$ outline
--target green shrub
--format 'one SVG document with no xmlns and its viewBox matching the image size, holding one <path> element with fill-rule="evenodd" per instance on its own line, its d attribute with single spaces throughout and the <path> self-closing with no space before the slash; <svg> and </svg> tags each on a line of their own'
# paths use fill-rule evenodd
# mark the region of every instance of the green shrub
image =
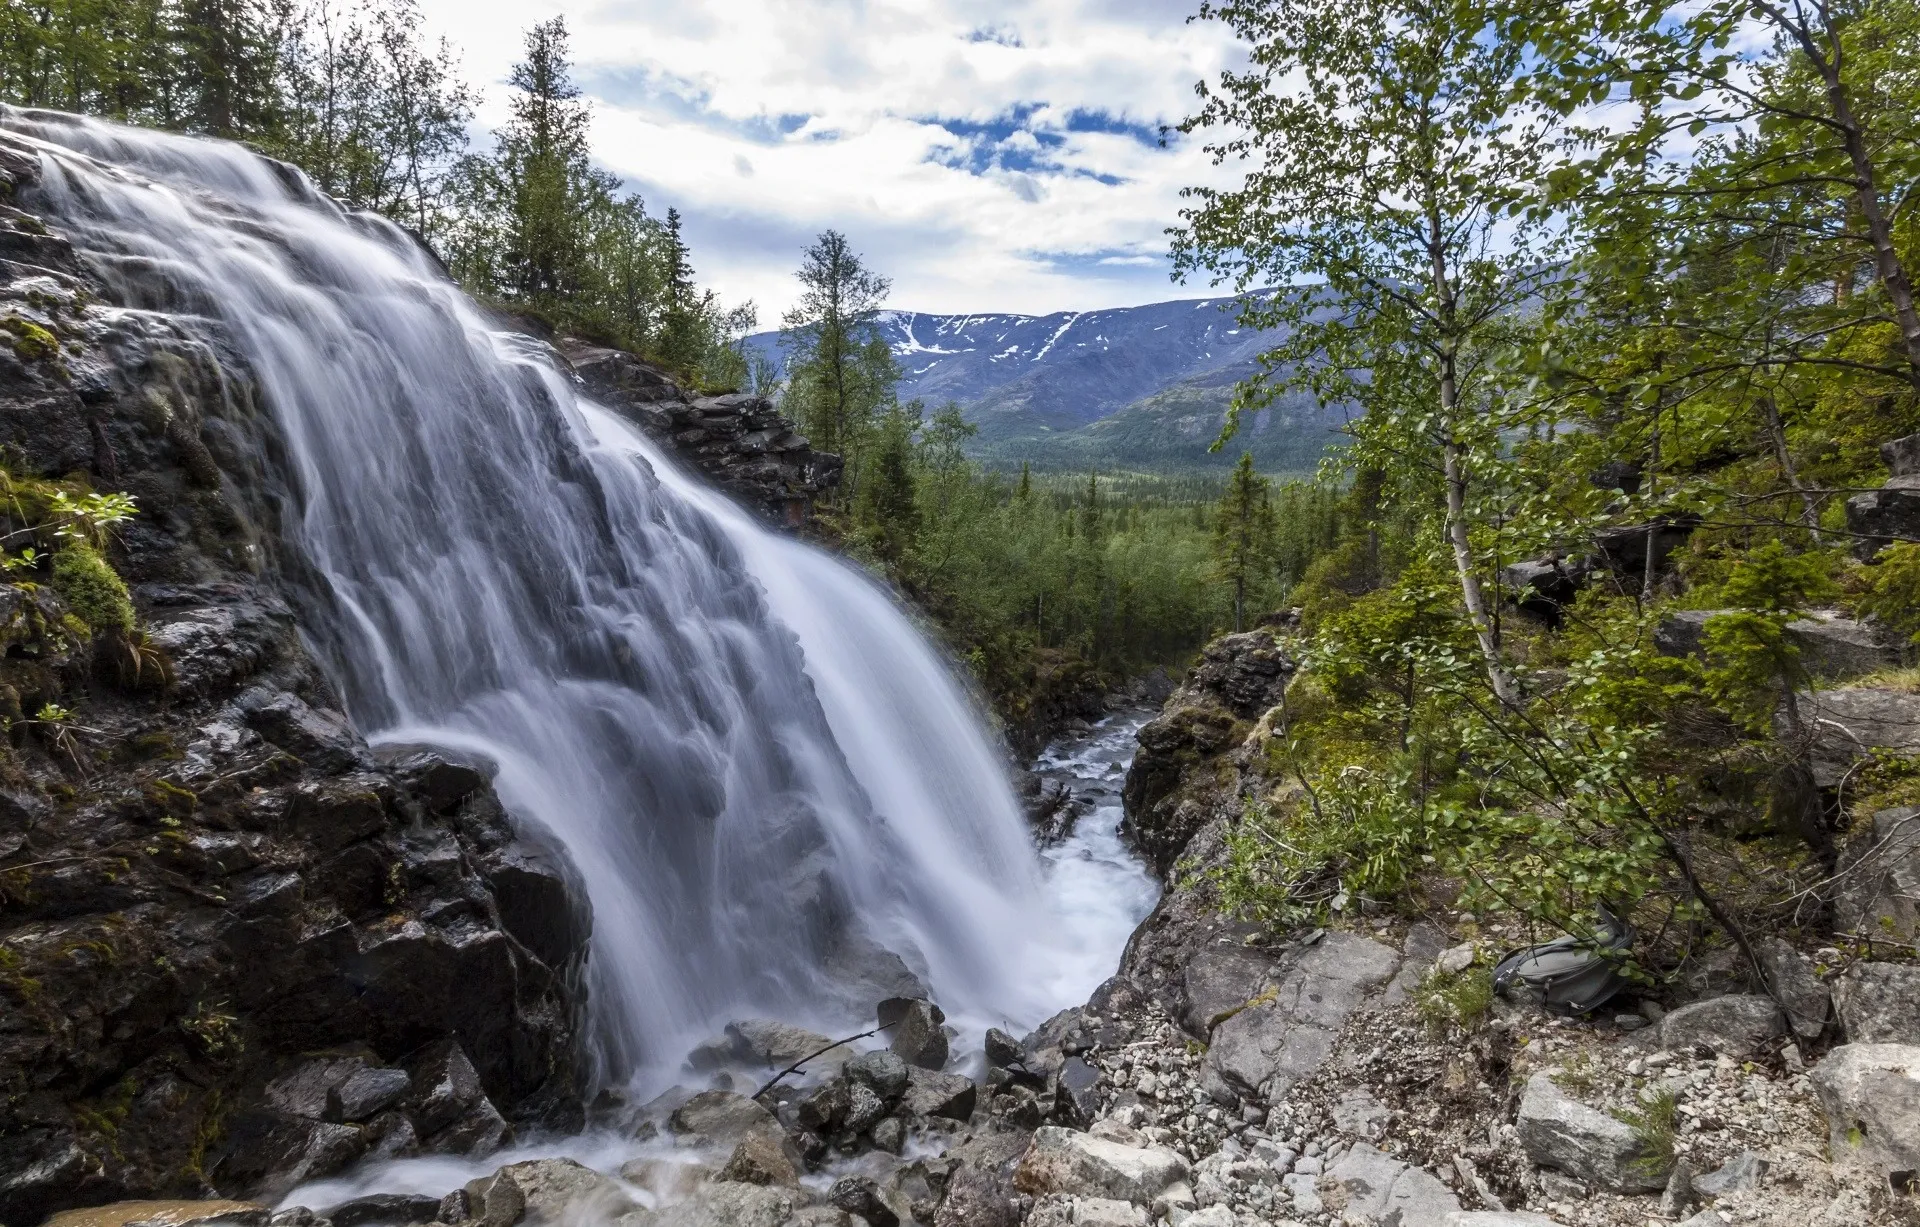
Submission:
<svg viewBox="0 0 1920 1227">
<path fill-rule="evenodd" d="M 1435 973 L 1429 976 L 1415 992 L 1415 1012 L 1432 1027 L 1442 1028 L 1449 1023 L 1469 1028 L 1490 1010 L 1494 996 L 1491 968 L 1474 966 L 1453 974 Z"/>
<path fill-rule="evenodd" d="M 1888 627 L 1912 642 L 1920 643 L 1920 543 L 1896 543 L 1881 550 L 1869 571 L 1869 591 L 1856 603 L 1860 612 L 1876 616 Z"/>
<path fill-rule="evenodd" d="M 135 624 L 135 612 L 125 583 L 101 555 L 90 546 L 76 542 L 59 550 L 54 557 L 53 586 L 72 611 L 96 634 L 111 630 L 130 632 Z"/>
</svg>

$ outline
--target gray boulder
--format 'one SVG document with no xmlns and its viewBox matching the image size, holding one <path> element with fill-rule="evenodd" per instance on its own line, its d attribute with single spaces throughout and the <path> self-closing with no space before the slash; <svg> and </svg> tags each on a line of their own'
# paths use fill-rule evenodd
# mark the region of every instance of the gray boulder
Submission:
<svg viewBox="0 0 1920 1227">
<path fill-rule="evenodd" d="M 1837 1164 L 1865 1168 L 1885 1177 L 1920 1170 L 1920 1046 L 1893 1044 L 1848 1044 L 1833 1050 L 1811 1072 L 1812 1083 L 1829 1125 L 1831 1159 Z"/>
<path fill-rule="evenodd" d="M 1345 1221 L 1395 1223 L 1402 1227 L 1442 1227 L 1449 1216 L 1462 1210 L 1457 1197 L 1433 1174 L 1389 1156 L 1364 1143 L 1357 1143 L 1326 1172 L 1320 1183 L 1322 1201 L 1335 1213 L 1344 1212 Z"/>
<path fill-rule="evenodd" d="M 511 1227 L 522 1220 L 529 1224 L 605 1221 L 637 1208 L 617 1182 L 569 1159 L 540 1159 L 511 1164 L 465 1185 L 469 1212 L 479 1227 Z"/>
<path fill-rule="evenodd" d="M 1822 787 L 1837 787 L 1855 764 L 1876 749 L 1911 755 L 1920 751 L 1920 695 L 1878 687 L 1847 687 L 1802 694 L 1800 704 L 1803 722 L 1812 731 L 1811 762 L 1815 782 Z"/>
<path fill-rule="evenodd" d="M 730 1091 L 711 1090 L 695 1095 L 670 1113 L 668 1124 L 673 1132 L 701 1144 L 734 1147 L 751 1132 L 781 1136 L 780 1126 L 772 1114 L 758 1102 Z"/>
<path fill-rule="evenodd" d="M 1756 943 L 1756 951 L 1774 990 L 1784 1005 L 1788 1023 L 1794 1033 L 1802 1039 L 1816 1039 L 1823 1032 L 1829 1013 L 1829 991 L 1815 974 L 1809 959 L 1778 936 L 1769 935 Z"/>
<path fill-rule="evenodd" d="M 721 1036 L 698 1046 L 688 1055 L 688 1063 L 696 1072 L 706 1072 L 733 1064 L 783 1069 L 830 1045 L 831 1038 L 809 1030 L 772 1020 L 750 1019 L 728 1022 Z M 808 1063 L 810 1068 L 836 1068 L 852 1057 L 854 1051 L 844 1046 L 823 1052 Z"/>
<path fill-rule="evenodd" d="M 272 1212 L 265 1206 L 256 1203 L 232 1200 L 205 1199 L 156 1202 L 149 1200 L 123 1201 L 97 1206 L 60 1211 L 48 1217 L 42 1227 L 269 1227 Z"/>
<path fill-rule="evenodd" d="M 1055 1126 L 1044 1126 L 1036 1131 L 1013 1176 L 1018 1191 L 1037 1197 L 1052 1193 L 1114 1199 L 1147 1205 L 1166 1188 L 1188 1177 L 1190 1170 L 1187 1161 L 1170 1150 L 1131 1147 Z"/>
<path fill-rule="evenodd" d="M 931 1070 L 944 1069 L 949 1057 L 948 1039 L 943 1026 L 946 1018 L 937 1006 L 924 999 L 894 998 L 880 1003 L 877 1013 L 879 1026 L 889 1032 L 889 1049 L 908 1065 Z"/>
<path fill-rule="evenodd" d="M 715 1181 L 699 1187 L 685 1200 L 655 1209 L 632 1211 L 613 1220 L 614 1227 L 786 1227 L 801 1204 L 802 1196 L 796 1190 L 728 1181 Z M 838 1215 L 840 1223 L 848 1222 L 844 1215 Z"/>
<path fill-rule="evenodd" d="M 1859 963 L 1848 969 L 1836 982 L 1833 989 L 1834 1003 L 1849 1044 L 1887 1044 L 1920 1045 L 1920 966 L 1885 963 Z"/>
<path fill-rule="evenodd" d="M 1780 1010 L 1771 998 L 1754 995 L 1735 994 L 1693 1003 L 1669 1013 L 1661 1026 L 1661 1047 L 1672 1050 L 1703 1046 L 1718 1054 L 1739 1057 L 1751 1054 L 1784 1030 Z"/>
<path fill-rule="evenodd" d="M 1277 984 L 1215 1028 L 1202 1075 L 1203 1085 L 1222 1100 L 1256 1097 L 1272 1102 L 1324 1063 L 1342 1026 L 1368 995 L 1388 982 L 1399 968 L 1400 954 L 1380 943 L 1351 934 L 1332 932 L 1285 962 Z"/>
<path fill-rule="evenodd" d="M 966 1163 L 956 1169 L 947 1181 L 945 1193 L 934 1219 L 934 1227 L 1020 1227 L 1020 1211 L 1005 1180 L 994 1172 Z"/>
<path fill-rule="evenodd" d="M 1842 932 L 1880 936 L 1911 943 L 1920 937 L 1920 808 L 1902 807 L 1875 812 L 1869 829 L 1848 843 L 1840 855 L 1841 886 L 1834 901 L 1837 924 Z"/>
<path fill-rule="evenodd" d="M 976 1106 L 978 1089 L 972 1080 L 962 1075 L 910 1067 L 908 1086 L 899 1106 L 903 1112 L 915 1117 L 941 1117 L 962 1121 L 970 1119 Z"/>
<path fill-rule="evenodd" d="M 410 1227 L 414 1224 L 433 1223 L 438 1217 L 443 1199 L 425 1195 L 387 1194 L 372 1194 L 332 1206 L 320 1212 L 317 1217 L 325 1220 L 334 1227 Z"/>
<path fill-rule="evenodd" d="M 856 1176 L 843 1176 L 834 1182 L 828 1193 L 829 1202 L 842 1211 L 859 1216 L 872 1227 L 898 1227 L 899 1218 L 883 1198 L 877 1185 L 870 1177 Z"/>
<path fill-rule="evenodd" d="M 1870 561 L 1884 547 L 1897 539 L 1920 540 L 1920 475 L 1909 473 L 1892 476 L 1881 488 L 1852 496 L 1846 501 L 1845 512 L 1849 531 L 1854 534 L 1853 554 L 1862 561 Z"/>
<path fill-rule="evenodd" d="M 891 1051 L 876 1051 L 862 1054 L 846 1065 L 846 1075 L 853 1084 L 869 1088 L 881 1101 L 890 1104 L 898 1100 L 907 1090 L 910 1080 L 909 1068 L 903 1059 Z"/>
<path fill-rule="evenodd" d="M 1203 1038 L 1209 1036 L 1214 1025 L 1273 985 L 1279 969 L 1277 961 L 1270 955 L 1237 945 L 1217 945 L 1204 948 L 1191 956 L 1184 971 L 1186 1007 L 1180 1022 L 1189 1033 Z"/>
<path fill-rule="evenodd" d="M 1789 641 L 1799 650 L 1801 666 L 1815 679 L 1830 681 L 1861 676 L 1902 664 L 1904 651 L 1878 627 L 1827 611 L 1811 611 L 1807 616 L 1790 622 L 1785 629 Z M 1654 646 L 1662 654 L 1675 657 L 1704 655 L 1707 623 L 1727 610 L 1685 610 L 1668 615 L 1654 631 Z"/>
<path fill-rule="evenodd" d="M 749 1132 L 738 1144 L 716 1179 L 752 1184 L 798 1187 L 799 1175 L 792 1160 L 774 1137 L 764 1132 Z"/>
<path fill-rule="evenodd" d="M 361 1056 L 317 1058 L 266 1085 L 265 1098 L 273 1107 L 291 1114 L 338 1123 L 366 1121 L 401 1098 L 410 1087 L 411 1079 L 404 1070 L 382 1067 Z"/>
<path fill-rule="evenodd" d="M 1662 1190 L 1667 1182 L 1666 1169 L 1644 1162 L 1644 1146 L 1632 1126 L 1566 1096 L 1547 1073 L 1536 1073 L 1527 1083 L 1516 1121 L 1522 1143 L 1531 1161 L 1537 1166 L 1555 1170 L 1611 1192 L 1632 1193 Z"/>
<path fill-rule="evenodd" d="M 1450 1214 L 1445 1218 L 1442 1227 L 1562 1227 L 1557 1221 L 1535 1213 L 1520 1211 L 1461 1211 Z"/>
<path fill-rule="evenodd" d="M 474 1067 L 457 1041 L 449 1039 L 433 1045 L 412 1064 L 409 1090 L 398 1105 L 408 1114 L 424 1142 L 422 1148 L 441 1153 L 482 1155 L 497 1149 L 512 1137 L 512 1131 L 485 1094 Z"/>
</svg>

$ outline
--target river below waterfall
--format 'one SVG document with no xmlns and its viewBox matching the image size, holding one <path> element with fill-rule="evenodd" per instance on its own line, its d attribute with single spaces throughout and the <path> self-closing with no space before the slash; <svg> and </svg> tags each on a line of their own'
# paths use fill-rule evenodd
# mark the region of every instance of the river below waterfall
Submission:
<svg viewBox="0 0 1920 1227">
<path fill-rule="evenodd" d="M 1079 814 L 1066 838 L 1043 850 L 1045 895 L 1063 939 L 1055 944 L 1072 954 L 1062 959 L 1061 982 L 1048 985 L 1048 996 L 1065 1006 L 1084 1002 L 1098 985 L 1116 972 L 1127 938 L 1157 902 L 1161 886 L 1120 836 L 1123 811 L 1120 791 L 1134 752 L 1138 730 L 1158 713 L 1152 708 L 1129 708 L 1108 715 L 1083 732 L 1072 732 L 1047 745 L 1031 768 L 1043 781 L 1068 788 Z"/>
<path fill-rule="evenodd" d="M 1042 980 L 1033 995 L 1062 1009 L 1082 1003 L 1116 971 L 1128 937 L 1158 901 L 1161 885 L 1121 837 L 1121 788 L 1135 749 L 1137 731 L 1158 713 L 1154 708 L 1125 708 L 1049 742 L 1030 766 L 1046 785 L 1066 788 L 1077 813 L 1065 837 L 1040 848 L 1045 910 L 1053 930 L 1043 947 L 1050 953 L 1045 965 L 1026 969 Z M 616 1179 L 637 1160 L 690 1161 L 688 1152 L 659 1137 L 637 1141 L 624 1130 L 599 1128 L 578 1136 L 529 1138 L 507 1150 L 478 1158 L 429 1156 L 365 1164 L 343 1175 L 297 1187 L 281 1203 L 323 1208 L 374 1194 L 438 1195 L 510 1163 L 543 1158 L 568 1158 Z M 963 1030 L 953 1068 L 978 1070 L 979 1030 Z M 862 1163 L 833 1165 L 806 1180 L 823 1188 L 844 1171 L 871 1168 L 884 1157 L 870 1154 Z M 642 1203 L 653 1201 L 647 1191 L 622 1179 L 621 1184 Z"/>
</svg>

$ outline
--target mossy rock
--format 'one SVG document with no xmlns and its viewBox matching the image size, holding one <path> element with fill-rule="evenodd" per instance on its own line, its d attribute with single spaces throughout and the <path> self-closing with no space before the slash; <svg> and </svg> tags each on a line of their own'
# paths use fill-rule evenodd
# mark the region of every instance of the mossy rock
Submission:
<svg viewBox="0 0 1920 1227">
<path fill-rule="evenodd" d="M 131 632 L 135 623 L 135 613 L 126 584 L 101 555 L 86 544 L 72 543 L 57 552 L 54 559 L 53 586 L 74 614 L 96 634 L 109 630 Z"/>
<path fill-rule="evenodd" d="M 58 356 L 60 349 L 58 338 L 49 330 L 21 316 L 14 315 L 0 319 L 0 328 L 12 335 L 15 354 L 23 361 L 44 361 Z"/>
</svg>

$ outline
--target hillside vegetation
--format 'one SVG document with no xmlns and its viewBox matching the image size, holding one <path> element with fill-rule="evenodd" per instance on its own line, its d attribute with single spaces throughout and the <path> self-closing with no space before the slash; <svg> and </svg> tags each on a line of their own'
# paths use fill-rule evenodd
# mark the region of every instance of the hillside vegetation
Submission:
<svg viewBox="0 0 1920 1227">
<path fill-rule="evenodd" d="M 1920 525 L 1909 499 L 1920 416 L 1920 316 L 1913 297 L 1915 167 L 1920 167 L 1920 8 L 1896 1 L 1832 6 L 1422 3 L 1256 0 L 1203 6 L 1254 48 L 1249 67 L 1209 84 L 1187 130 L 1251 172 L 1237 190 L 1194 189 L 1175 243 L 1181 269 L 1239 286 L 1319 282 L 1339 310 L 1311 319 L 1288 297 L 1249 306 L 1245 326 L 1286 330 L 1238 401 L 1244 413 L 1301 390 L 1358 407 L 1350 441 L 1324 478 L 1343 493 L 1338 539 L 1296 586 L 1298 671 L 1264 749 L 1280 786 L 1249 797 L 1224 885 L 1235 904 L 1277 921 L 1438 889 L 1464 889 L 1460 907 L 1518 912 L 1547 928 L 1592 934 L 1600 902 L 1639 924 L 1644 968 L 1729 942 L 1765 984 L 1752 935 L 1795 926 L 1910 955 L 1913 936 L 1847 912 L 1849 833 L 1889 806 L 1920 799 L 1912 673 L 1901 672 L 1920 624 Z"/>
</svg>

